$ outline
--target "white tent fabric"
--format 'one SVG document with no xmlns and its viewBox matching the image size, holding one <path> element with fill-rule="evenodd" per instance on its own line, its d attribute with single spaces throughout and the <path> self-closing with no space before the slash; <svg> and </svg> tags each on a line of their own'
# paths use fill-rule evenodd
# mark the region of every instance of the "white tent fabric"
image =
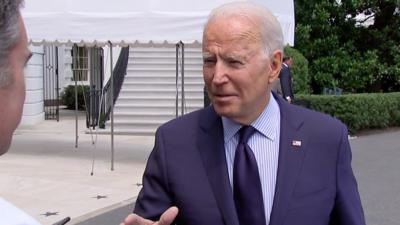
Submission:
<svg viewBox="0 0 400 225">
<path fill-rule="evenodd" d="M 121 46 L 136 43 L 146 43 L 150 42 L 159 43 L 167 42 L 174 43 L 181 41 L 185 43 L 201 42 L 203 26 L 211 9 L 233 0 L 206 0 L 198 1 L 176 0 L 149 0 L 143 1 L 133 0 L 34 0 L 26 0 L 22 12 L 31 44 L 65 44 L 106 45 L 108 41 Z M 294 38 L 294 13 L 293 0 L 282 0 L 278 2 L 271 0 L 249 0 L 266 6 L 276 15 L 282 27 L 286 42 L 293 46 Z"/>
</svg>

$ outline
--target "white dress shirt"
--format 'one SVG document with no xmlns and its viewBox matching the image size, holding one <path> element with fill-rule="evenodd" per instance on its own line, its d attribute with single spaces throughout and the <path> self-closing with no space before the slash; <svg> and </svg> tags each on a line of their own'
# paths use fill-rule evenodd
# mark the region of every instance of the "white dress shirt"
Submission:
<svg viewBox="0 0 400 225">
<path fill-rule="evenodd" d="M 272 208 L 275 190 L 278 165 L 280 131 L 280 111 L 279 106 L 271 93 L 270 95 L 269 102 L 259 117 L 251 124 L 257 131 L 252 135 L 248 141 L 248 144 L 253 151 L 257 162 L 260 176 L 266 220 L 266 224 L 269 224 Z M 243 126 L 225 117 L 222 117 L 223 128 L 224 132 L 224 139 L 226 156 L 228 172 L 231 185 L 233 189 L 233 168 L 235 152 L 239 139 L 238 131 Z"/>
</svg>

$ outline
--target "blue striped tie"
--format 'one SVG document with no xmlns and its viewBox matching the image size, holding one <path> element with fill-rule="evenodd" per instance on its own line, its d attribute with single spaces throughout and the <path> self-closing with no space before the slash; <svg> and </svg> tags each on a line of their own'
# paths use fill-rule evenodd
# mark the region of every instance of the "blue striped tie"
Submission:
<svg viewBox="0 0 400 225">
<path fill-rule="evenodd" d="M 247 143 L 248 139 L 253 135 L 256 130 L 251 126 L 243 126 L 239 131 L 239 141 L 235 155 L 233 173 L 233 190 L 236 209 L 240 225 L 266 225 L 264 205 L 263 204 L 262 189 L 256 160 L 252 150 Z"/>
</svg>

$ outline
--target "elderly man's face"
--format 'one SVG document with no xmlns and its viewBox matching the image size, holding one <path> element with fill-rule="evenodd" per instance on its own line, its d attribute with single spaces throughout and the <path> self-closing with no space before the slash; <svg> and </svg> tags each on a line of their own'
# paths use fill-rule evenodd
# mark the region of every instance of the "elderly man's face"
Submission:
<svg viewBox="0 0 400 225">
<path fill-rule="evenodd" d="M 269 98 L 269 86 L 275 80 L 280 68 L 280 57 L 277 63 L 269 57 L 263 52 L 259 35 L 255 31 L 254 24 L 244 18 L 236 17 L 229 19 L 214 19 L 207 24 L 203 37 L 203 57 L 204 61 L 203 70 L 204 79 L 213 105 L 217 113 L 222 116 L 225 116 L 241 124 L 249 124 L 259 116 L 268 102 Z"/>
<path fill-rule="evenodd" d="M 27 46 L 27 37 L 25 28 L 21 17 L 19 15 L 18 23 L 19 31 L 19 35 L 18 39 L 12 48 L 8 59 L 11 76 L 12 76 L 10 85 L 0 88 L 0 100 L 1 104 L 0 111 L 0 155 L 6 152 L 10 145 L 13 133 L 20 121 L 22 114 L 23 105 L 25 98 L 25 85 L 23 72 L 25 64 L 29 59 L 31 54 Z"/>
</svg>

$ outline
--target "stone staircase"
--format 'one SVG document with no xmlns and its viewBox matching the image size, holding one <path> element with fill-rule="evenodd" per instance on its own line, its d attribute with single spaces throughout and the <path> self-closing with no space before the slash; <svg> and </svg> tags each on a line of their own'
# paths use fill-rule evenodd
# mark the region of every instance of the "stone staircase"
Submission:
<svg viewBox="0 0 400 225">
<path fill-rule="evenodd" d="M 114 108 L 114 134 L 121 134 L 144 135 L 154 135 L 157 128 L 162 124 L 176 117 L 176 97 L 177 93 L 176 82 L 176 54 L 175 45 L 164 45 L 160 46 L 140 47 L 131 47 L 130 52 L 126 76 Z M 202 76 L 202 55 L 200 46 L 185 46 L 185 72 L 184 76 L 185 102 L 183 106 L 185 113 L 190 112 L 203 107 L 204 102 L 203 89 L 204 84 Z M 181 116 L 182 103 L 181 105 L 181 76 L 178 79 L 178 112 Z M 109 120 L 106 124 L 107 131 L 110 130 L 111 124 Z"/>
</svg>

